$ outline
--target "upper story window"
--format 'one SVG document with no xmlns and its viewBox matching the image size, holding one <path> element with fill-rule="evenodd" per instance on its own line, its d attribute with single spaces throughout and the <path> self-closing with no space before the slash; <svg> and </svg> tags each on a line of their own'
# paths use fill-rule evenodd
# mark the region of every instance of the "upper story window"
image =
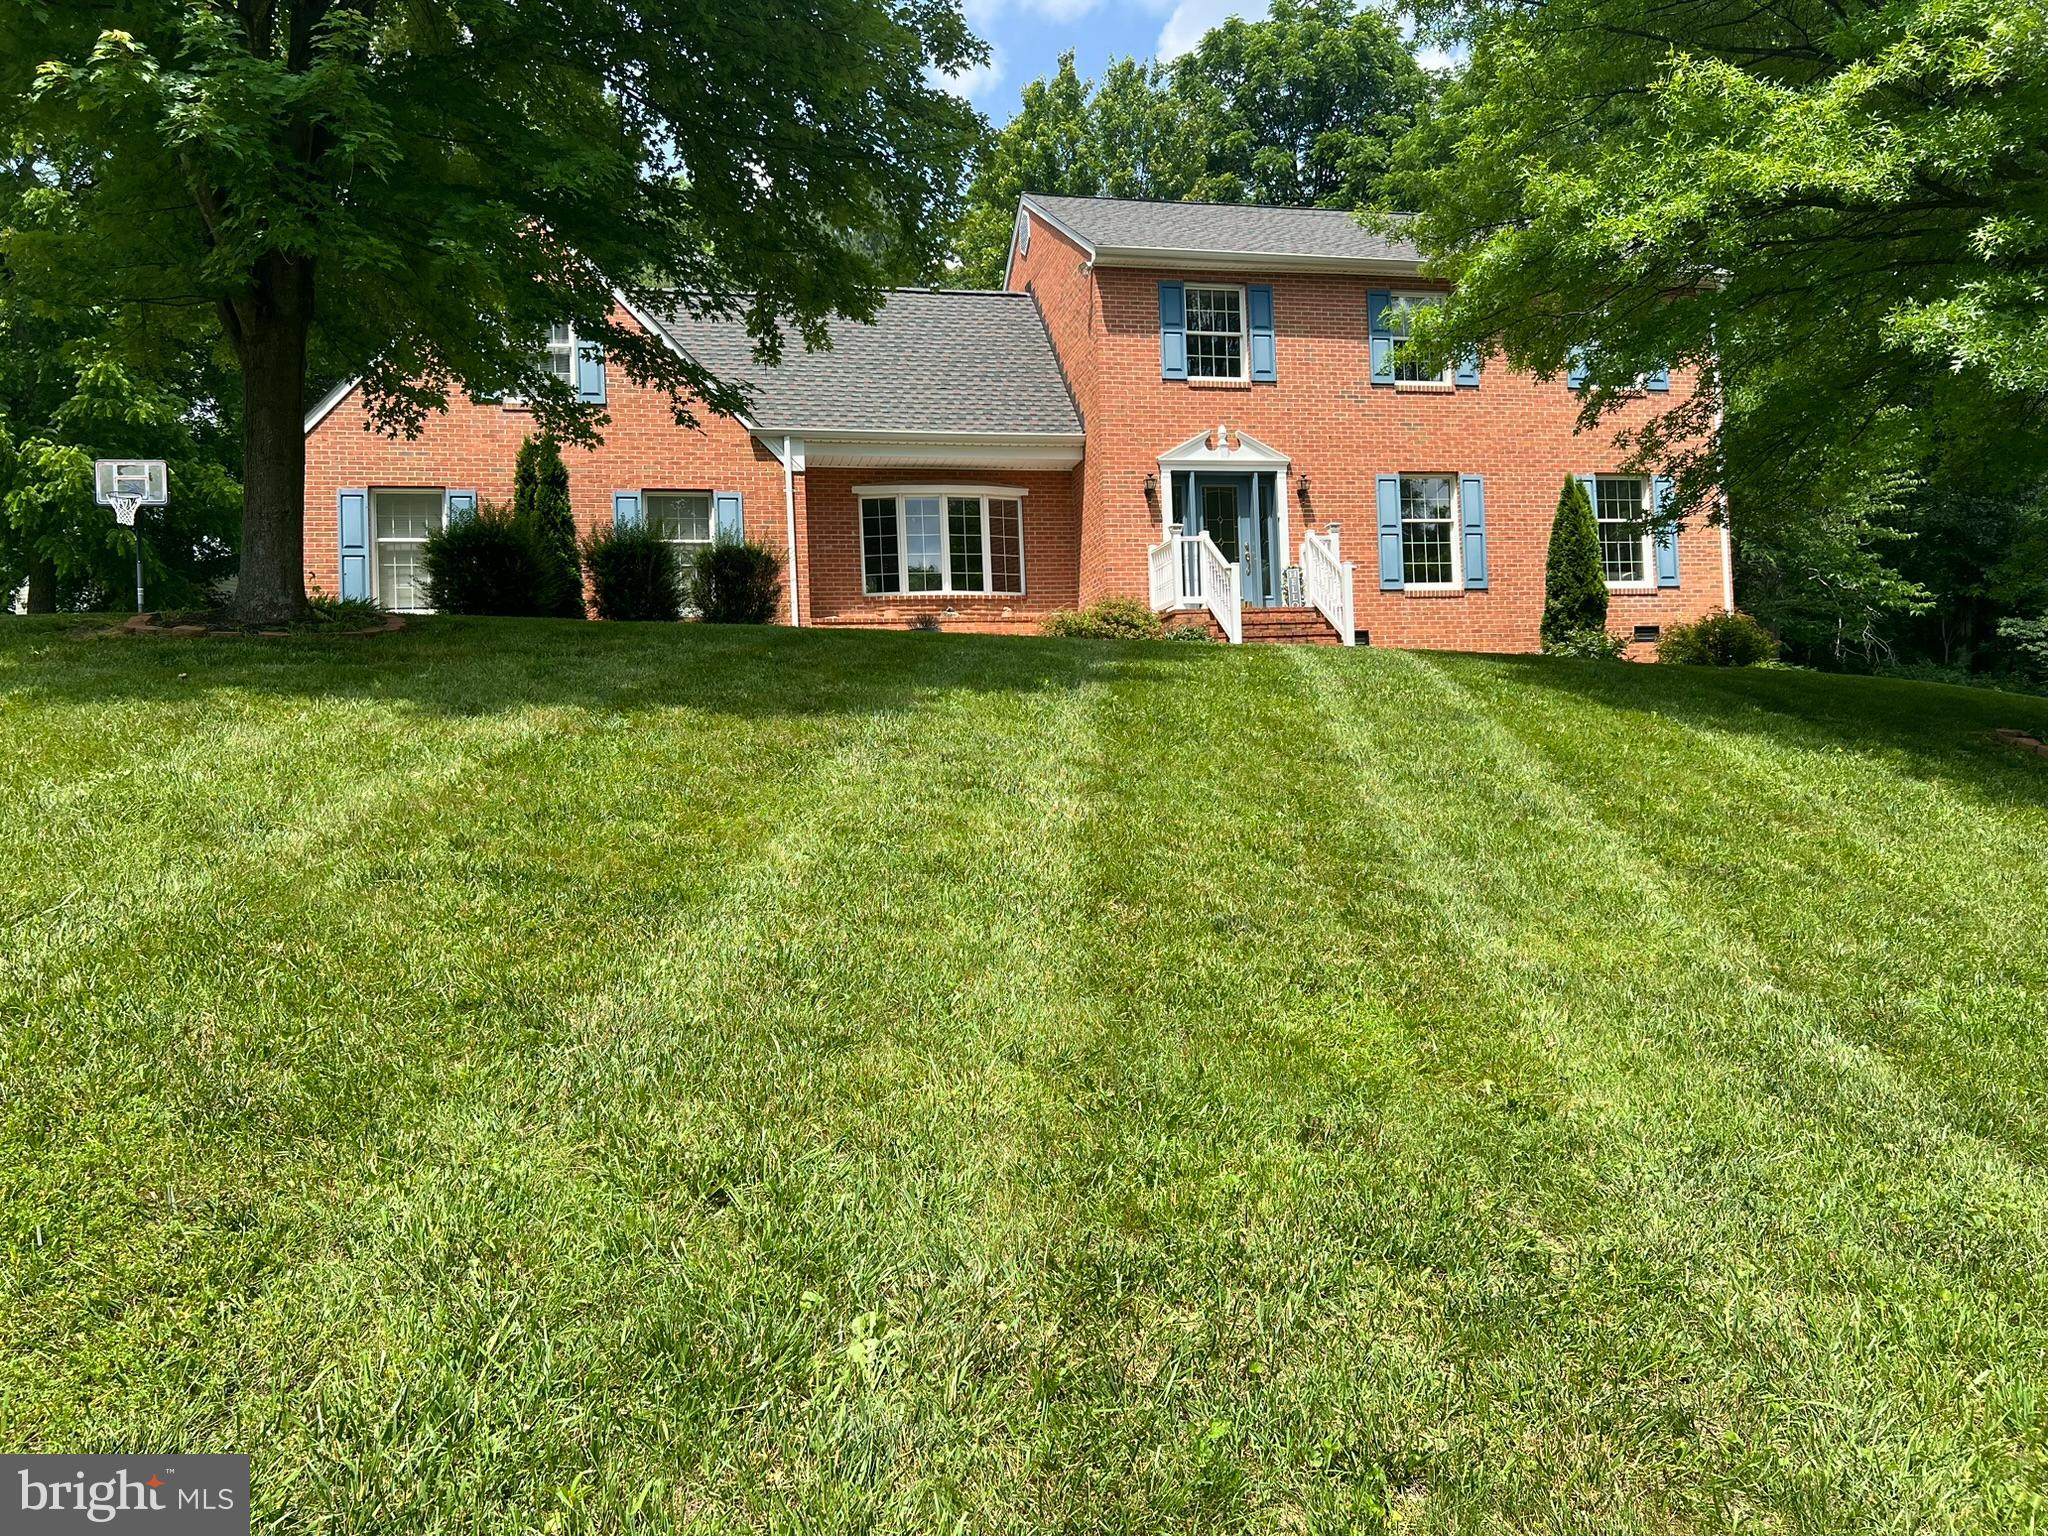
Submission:
<svg viewBox="0 0 2048 1536">
<path fill-rule="evenodd" d="M 1020 492 L 981 488 L 859 487 L 864 591 L 870 595 L 919 594 L 1023 594 L 1024 579 Z"/>
<path fill-rule="evenodd" d="M 1451 382 L 1452 370 L 1447 367 L 1433 370 L 1425 368 L 1414 353 L 1410 340 L 1413 317 L 1421 310 L 1442 303 L 1441 296 L 1432 294 L 1404 294 L 1396 296 L 1386 311 L 1386 327 L 1392 343 L 1395 383 L 1419 383 L 1446 384 Z"/>
<path fill-rule="evenodd" d="M 1647 526 L 1649 509 L 1647 480 L 1604 476 L 1595 478 L 1593 500 L 1605 578 L 1611 587 L 1644 586 L 1650 584 L 1652 566 L 1651 541 Z"/>
<path fill-rule="evenodd" d="M 573 327 L 566 323 L 554 323 L 550 327 L 545 359 L 547 371 L 568 386 L 574 388 L 577 383 L 577 346 Z"/>
<path fill-rule="evenodd" d="M 1190 378 L 1241 380 L 1246 377 L 1245 292 L 1239 287 L 1188 284 L 1185 288 L 1186 299 L 1188 372 Z"/>
</svg>

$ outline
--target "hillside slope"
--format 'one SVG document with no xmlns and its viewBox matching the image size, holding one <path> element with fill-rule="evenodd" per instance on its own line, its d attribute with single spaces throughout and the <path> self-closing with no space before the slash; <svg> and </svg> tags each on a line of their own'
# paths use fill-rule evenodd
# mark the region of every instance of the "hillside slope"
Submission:
<svg viewBox="0 0 2048 1536">
<path fill-rule="evenodd" d="M 2048 727 L 2045 702 L 1882 681 L 1411 654 L 447 621 L 377 641 L 88 641 L 50 624 L 0 623 L 0 1421 L 10 1449 L 231 1448 L 253 1453 L 259 1529 L 962 1530 L 1971 1530 L 2023 1527 L 2048 1488 L 2039 1362 L 2048 1356 L 2048 1120 L 2043 1117 L 2048 764 L 1987 740 L 1993 726 Z"/>
</svg>

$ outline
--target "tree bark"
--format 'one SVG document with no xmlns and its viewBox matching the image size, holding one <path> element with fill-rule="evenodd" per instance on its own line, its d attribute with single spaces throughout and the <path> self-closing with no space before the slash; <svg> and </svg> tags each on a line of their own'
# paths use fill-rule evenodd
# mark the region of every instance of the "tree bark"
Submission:
<svg viewBox="0 0 2048 1536">
<path fill-rule="evenodd" d="M 54 560 L 40 560 L 31 565 L 28 576 L 25 611 L 31 614 L 47 614 L 56 612 L 56 593 L 57 575 Z"/>
<path fill-rule="evenodd" d="M 273 623 L 298 617 L 306 607 L 303 556 L 305 473 L 303 403 L 314 272 L 311 261 L 271 252 L 260 261 L 249 292 L 229 303 L 225 317 L 241 363 L 244 403 L 244 502 L 236 612 L 244 622 Z"/>
</svg>

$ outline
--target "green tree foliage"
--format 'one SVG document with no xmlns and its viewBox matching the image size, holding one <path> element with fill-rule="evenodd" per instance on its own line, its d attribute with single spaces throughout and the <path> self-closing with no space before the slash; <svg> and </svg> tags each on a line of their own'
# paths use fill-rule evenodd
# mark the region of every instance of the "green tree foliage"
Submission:
<svg viewBox="0 0 2048 1536">
<path fill-rule="evenodd" d="M 1646 5 L 1640 0 L 1424 0 L 1425 36 L 1470 41 L 1470 67 L 1399 150 L 1385 205 L 1418 210 L 1404 225 L 1458 292 L 1416 324 L 1417 342 L 1444 357 L 1473 344 L 1543 376 L 1559 377 L 1577 348 L 1589 371 L 1584 418 L 1603 417 L 1657 365 L 1698 368 L 1704 388 L 1629 440 L 1642 460 L 1676 471 L 1675 514 L 1714 517 L 1722 484 L 1738 544 L 1818 630 L 1895 629 L 1931 596 L 1891 563 L 1921 521 L 1910 514 L 1916 485 L 1946 486 L 1963 470 L 2002 465 L 2012 486 L 2040 476 L 2048 389 L 2048 202 L 2048 32 L 2038 0 L 1811 0 L 1736 9 L 1712 0 Z"/>
<path fill-rule="evenodd" d="M 240 494 L 234 466 L 238 445 L 218 414 L 218 392 L 231 382 L 202 347 L 148 344 L 146 352 L 175 366 L 168 379 L 134 357 L 107 317 L 79 316 L 64 324 L 0 302 L 0 604 L 25 584 L 31 611 L 124 605 L 132 599 L 137 536 L 94 500 L 93 461 L 100 457 L 162 458 L 167 460 L 169 504 L 139 513 L 147 599 L 156 606 L 188 606 L 204 599 L 211 585 L 232 569 L 232 540 L 239 516 Z"/>
<path fill-rule="evenodd" d="M 529 528 L 543 565 L 545 586 L 539 610 L 553 616 L 583 618 L 585 611 L 581 564 L 570 496 L 568 472 L 556 440 L 548 434 L 526 436 L 515 459 L 513 512 Z"/>
<path fill-rule="evenodd" d="M 1584 631 L 1604 631 L 1609 601 L 1594 511 L 1583 481 L 1575 476 L 1565 477 L 1548 547 L 1545 578 L 1545 600 L 1539 634 L 1545 646 L 1564 644 Z"/>
<path fill-rule="evenodd" d="M 1018 199 L 1023 192 L 1354 207 L 1374 197 L 1396 142 L 1431 93 L 1432 83 L 1384 13 L 1342 0 L 1278 0 L 1265 21 L 1228 20 L 1172 65 L 1113 60 L 1097 83 L 1083 82 L 1067 53 L 1053 74 L 1026 86 L 1018 114 L 984 143 L 954 240 L 961 280 L 988 287 L 1001 282 Z"/>
<path fill-rule="evenodd" d="M 1266 20 L 1225 19 L 1173 65 L 1173 86 L 1184 120 L 1210 126 L 1205 143 L 1206 161 L 1192 195 L 1205 200 L 1308 206 L 1357 207 L 1373 199 L 1390 164 L 1393 146 L 1411 126 L 1432 92 L 1429 77 L 1384 11 L 1355 9 L 1349 0 L 1277 0 Z"/>
<path fill-rule="evenodd" d="M 605 0 L 479 7 L 432 0 L 385 8 L 348 0 L 254 0 L 232 7 L 136 0 L 117 9 L 60 1 L 0 8 L 0 138 L 42 177 L 28 218 L 8 234 L 5 258 L 23 301 L 50 309 L 195 307 L 212 318 L 241 365 L 245 487 L 239 599 L 245 618 L 286 616 L 302 605 L 303 413 L 309 353 L 361 378 L 372 420 L 392 430 L 414 426 L 458 389 L 525 396 L 544 430 L 590 442 L 606 418 L 546 369 L 540 344 L 549 323 L 567 321 L 623 375 L 726 410 L 744 405 L 736 390 L 615 315 L 614 294 L 655 306 L 676 286 L 700 309 L 742 318 L 771 356 L 785 331 L 817 344 L 832 313 L 870 316 L 883 286 L 936 270 L 978 118 L 942 81 L 985 55 L 951 0 L 812 0 L 800 7 Z M 89 168 L 69 179 L 39 170 L 60 162 Z"/>
</svg>

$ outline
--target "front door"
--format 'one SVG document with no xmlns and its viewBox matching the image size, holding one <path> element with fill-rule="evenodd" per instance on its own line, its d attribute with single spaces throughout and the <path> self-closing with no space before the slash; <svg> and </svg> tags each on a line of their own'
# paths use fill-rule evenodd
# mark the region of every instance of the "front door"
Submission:
<svg viewBox="0 0 2048 1536">
<path fill-rule="evenodd" d="M 1187 529 L 1190 534 L 1207 531 L 1225 558 L 1241 565 L 1241 595 L 1245 606 L 1268 607 L 1278 598 L 1275 588 L 1277 566 L 1273 556 L 1278 541 L 1274 508 L 1273 475 L 1196 473 L 1192 478 L 1193 506 Z"/>
</svg>

